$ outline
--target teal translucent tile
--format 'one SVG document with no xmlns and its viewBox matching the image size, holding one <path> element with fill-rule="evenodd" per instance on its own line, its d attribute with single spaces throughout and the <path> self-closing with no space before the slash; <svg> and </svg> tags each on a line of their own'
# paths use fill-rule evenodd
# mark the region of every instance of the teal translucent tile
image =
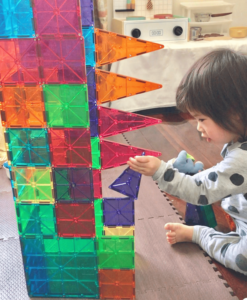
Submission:
<svg viewBox="0 0 247 300">
<path fill-rule="evenodd" d="M 48 127 L 78 128 L 76 127 L 89 128 L 89 117 L 88 96 L 87 85 L 78 85 L 60 84 L 62 85 L 54 84 L 49 85 L 45 85 L 43 86 L 46 115 L 47 123 Z"/>
<path fill-rule="evenodd" d="M 83 35 L 85 43 L 86 62 L 86 66 L 90 66 L 94 67 L 96 65 L 95 60 L 95 50 L 94 33 L 94 27 L 92 26 L 88 27 L 83 27 Z"/>
<path fill-rule="evenodd" d="M 99 269 L 134 269 L 135 267 L 134 259 L 135 255 L 134 248 L 134 236 L 124 237 L 113 236 L 111 237 L 98 237 L 97 240 L 98 265 Z"/>
<path fill-rule="evenodd" d="M 0 3 L 0 38 L 8 39 L 12 38 L 16 38 L 33 37 L 35 36 L 33 25 L 33 13 L 30 0 L 23 0 L 19 1 L 13 0 L 2 0 Z"/>
<path fill-rule="evenodd" d="M 11 163 L 11 165 L 16 166 L 49 166 L 50 164 L 49 150 L 47 130 L 43 128 L 41 129 L 35 129 L 23 128 L 21 129 L 6 129 L 5 135 L 5 139 L 6 143 L 8 143 L 7 147 L 8 153 L 8 158 Z"/>
<path fill-rule="evenodd" d="M 38 235 L 51 236 L 55 235 L 57 233 L 56 226 L 56 222 L 55 209 L 54 205 L 47 204 L 49 205 L 41 204 L 43 205 L 35 204 L 27 204 L 15 203 L 19 234 L 24 237 L 34 237 Z"/>
</svg>

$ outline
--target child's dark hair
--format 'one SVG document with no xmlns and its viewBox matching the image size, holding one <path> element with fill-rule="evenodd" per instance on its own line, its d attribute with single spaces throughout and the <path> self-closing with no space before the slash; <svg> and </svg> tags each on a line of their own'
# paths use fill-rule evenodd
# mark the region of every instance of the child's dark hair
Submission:
<svg viewBox="0 0 247 300">
<path fill-rule="evenodd" d="M 247 80 L 247 56 L 227 49 L 220 49 L 211 52 L 197 61 L 191 68 L 181 82 L 177 90 L 176 99 L 178 109 L 184 112 L 192 111 L 200 113 L 209 117 L 221 127 L 231 132 L 239 134 L 241 137 L 240 141 L 247 140 Z"/>
</svg>

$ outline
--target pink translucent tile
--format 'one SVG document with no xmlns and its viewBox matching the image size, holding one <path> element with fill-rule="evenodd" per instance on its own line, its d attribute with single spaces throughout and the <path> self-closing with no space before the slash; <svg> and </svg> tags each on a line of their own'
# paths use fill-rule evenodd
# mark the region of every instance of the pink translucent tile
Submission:
<svg viewBox="0 0 247 300">
<path fill-rule="evenodd" d="M 0 65 L 0 83 L 32 83 L 39 84 L 40 80 L 39 67 L 38 69 L 39 60 L 37 55 L 36 48 L 37 44 L 36 39 L 28 38 L 30 39 L 18 39 L 0 40 L 0 58 L 1 56 Z"/>
<path fill-rule="evenodd" d="M 126 145 L 108 141 L 104 140 L 100 140 L 101 152 L 101 163 L 102 169 L 106 169 L 116 167 L 120 165 L 126 164 L 130 157 L 139 156 L 141 156 L 145 151 L 145 155 L 159 156 L 162 154 L 159 152 L 153 151 L 141 148 L 138 148 Z"/>
<path fill-rule="evenodd" d="M 81 83 L 83 84 L 87 82 L 85 62 L 84 43 L 83 37 L 76 37 L 66 38 L 57 38 L 53 39 L 41 38 L 38 39 L 38 46 L 40 58 L 41 71 L 41 75 L 44 83 L 59 83 L 57 84 Z"/>
<path fill-rule="evenodd" d="M 91 149 L 90 130 L 86 128 L 76 129 L 49 129 L 48 133 L 50 146 L 52 166 L 57 167 L 72 167 L 76 168 L 85 167 L 92 167 L 91 153 Z"/>
<path fill-rule="evenodd" d="M 40 36 L 46 36 L 50 35 L 52 36 L 71 35 L 82 36 L 81 20 L 79 2 L 78 0 L 33 0 L 33 9 L 35 28 L 36 33 Z"/>
<path fill-rule="evenodd" d="M 129 131 L 145 127 L 157 124 L 162 122 L 162 120 L 144 116 L 128 112 L 121 111 L 105 107 L 98 106 L 98 121 L 100 134 L 100 137 L 105 137 L 110 136 Z"/>
<path fill-rule="evenodd" d="M 92 170 L 93 174 L 93 181 L 94 197 L 95 199 L 99 199 L 102 198 L 102 187 L 101 174 L 101 170 L 94 169 Z"/>
</svg>

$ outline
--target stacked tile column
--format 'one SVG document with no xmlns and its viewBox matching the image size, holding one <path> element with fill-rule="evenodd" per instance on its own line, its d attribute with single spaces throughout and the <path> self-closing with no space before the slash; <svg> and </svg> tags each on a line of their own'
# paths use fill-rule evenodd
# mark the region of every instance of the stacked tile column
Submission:
<svg viewBox="0 0 247 300">
<path fill-rule="evenodd" d="M 125 196 L 112 199 L 102 197 L 101 178 L 101 170 L 125 164 L 130 156 L 146 154 L 158 156 L 159 153 L 103 140 L 107 136 L 159 123 L 154 119 L 100 107 L 102 103 L 145 92 L 161 87 L 160 85 L 98 70 L 94 66 L 111 62 L 160 49 L 160 45 L 113 34 L 95 29 L 93 25 L 93 3 L 89 0 L 38 0 L 33 0 L 31 8 L 29 0 L 16 1 L 11 0 L 0 3 L 0 19 L 3 25 L 0 32 L 0 93 L 0 103 L 2 123 L 5 128 L 5 138 L 11 170 L 11 178 L 28 292 L 31 297 L 97 298 L 118 298 L 135 299 L 134 260 L 134 201 L 137 197 L 141 177 L 128 169 L 110 186 Z M 119 182 L 124 188 L 118 189 Z"/>
</svg>

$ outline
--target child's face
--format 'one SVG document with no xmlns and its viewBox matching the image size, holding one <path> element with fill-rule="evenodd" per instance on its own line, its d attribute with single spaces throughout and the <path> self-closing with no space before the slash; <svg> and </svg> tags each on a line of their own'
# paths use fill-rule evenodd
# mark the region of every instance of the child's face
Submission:
<svg viewBox="0 0 247 300">
<path fill-rule="evenodd" d="M 196 119 L 197 123 L 197 130 L 201 133 L 201 137 L 205 139 L 208 143 L 209 142 L 220 144 L 225 144 L 233 141 L 234 142 L 238 141 L 239 135 L 236 134 L 228 131 L 217 124 L 210 118 L 200 113 L 194 112 L 190 112 L 191 115 Z"/>
</svg>

